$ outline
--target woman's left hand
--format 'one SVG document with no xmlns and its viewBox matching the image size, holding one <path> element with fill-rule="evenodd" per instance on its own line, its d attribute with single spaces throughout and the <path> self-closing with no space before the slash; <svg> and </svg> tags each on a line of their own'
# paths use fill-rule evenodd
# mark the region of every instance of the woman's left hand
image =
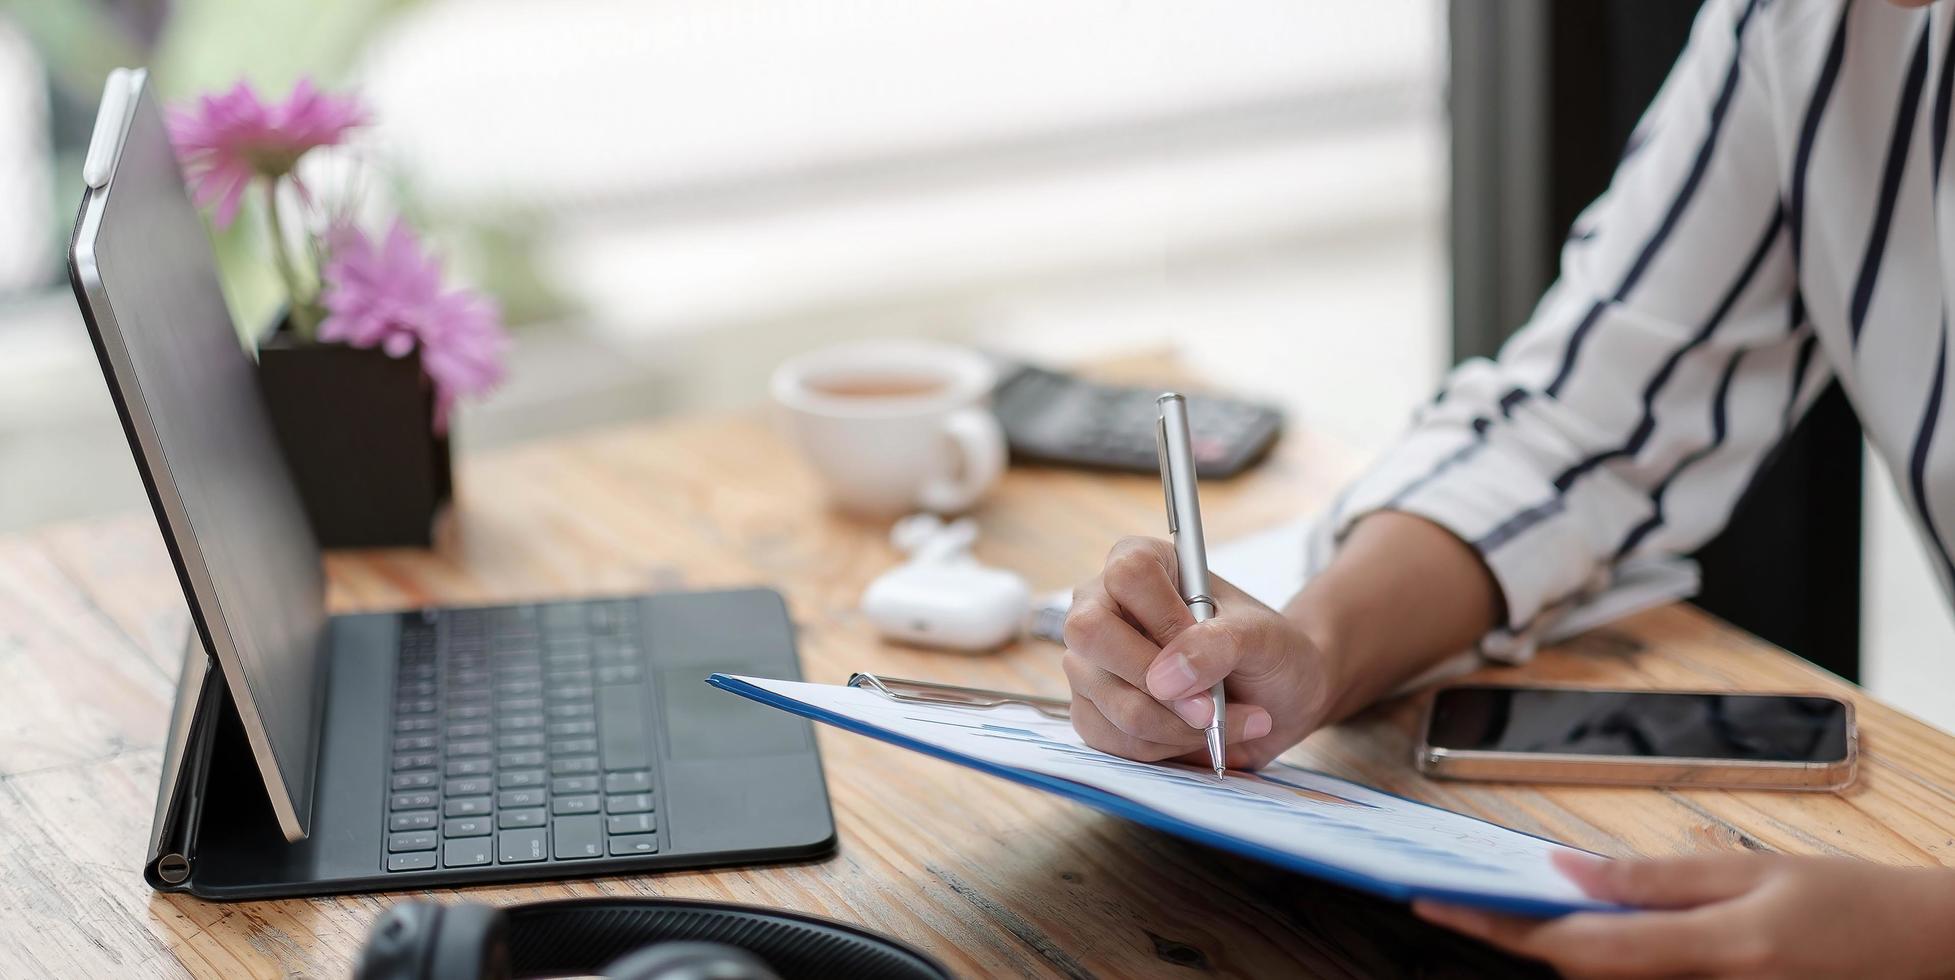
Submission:
<svg viewBox="0 0 1955 980">
<path fill-rule="evenodd" d="M 1577 913 L 1544 921 L 1422 901 L 1413 906 L 1419 916 L 1522 956 L 1544 960 L 1566 975 L 1581 977 L 1707 976 L 1722 977 L 1955 977 L 1955 870 L 1892 867 L 1848 859 L 1726 854 L 1659 860 L 1606 860 L 1565 852 L 1554 863 L 1589 895 L 1644 911 Z"/>
</svg>

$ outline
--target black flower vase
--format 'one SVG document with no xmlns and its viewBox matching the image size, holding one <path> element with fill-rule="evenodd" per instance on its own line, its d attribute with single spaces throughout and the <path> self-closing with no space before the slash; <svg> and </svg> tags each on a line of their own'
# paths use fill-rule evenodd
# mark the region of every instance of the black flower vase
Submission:
<svg viewBox="0 0 1955 980">
<path fill-rule="evenodd" d="M 421 364 L 418 350 L 397 359 L 377 349 L 300 342 L 283 323 L 259 347 L 258 378 L 274 429 L 316 535 L 323 548 L 430 546 L 437 512 L 453 496 L 449 439 L 434 431 L 435 391 Z"/>
</svg>

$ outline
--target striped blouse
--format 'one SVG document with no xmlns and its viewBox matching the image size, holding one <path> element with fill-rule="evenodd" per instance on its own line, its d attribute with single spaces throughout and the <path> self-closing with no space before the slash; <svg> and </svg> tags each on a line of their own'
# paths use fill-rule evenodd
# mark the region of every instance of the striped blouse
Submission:
<svg viewBox="0 0 1955 980">
<path fill-rule="evenodd" d="M 1342 494 L 1313 544 L 1312 564 L 1319 566 L 1356 519 L 1383 508 L 1418 514 L 1451 530 L 1481 553 L 1505 595 L 1507 621 L 1483 643 L 1483 653 L 1510 659 L 1529 655 L 1541 631 L 1574 604 L 1609 587 L 1619 561 L 1691 552 L 1721 528 L 1772 450 L 1832 378 L 1841 382 L 1930 548 L 1945 595 L 1955 589 L 1955 403 L 1948 397 L 1950 296 L 1955 286 L 1955 200 L 1941 202 L 1955 66 L 1955 9 L 1906 9 L 1871 0 L 1711 0 L 1700 13 L 1685 51 L 1630 139 L 1609 189 L 1579 217 L 1562 251 L 1560 277 L 1496 359 L 1462 363 L 1398 444 Z"/>
</svg>

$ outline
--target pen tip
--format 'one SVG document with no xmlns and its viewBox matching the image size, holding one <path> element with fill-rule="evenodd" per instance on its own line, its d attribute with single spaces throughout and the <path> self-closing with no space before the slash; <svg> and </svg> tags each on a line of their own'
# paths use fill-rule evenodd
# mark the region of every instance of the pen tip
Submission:
<svg viewBox="0 0 1955 980">
<path fill-rule="evenodd" d="M 1218 765 L 1214 769 L 1215 776 L 1218 782 L 1224 780 L 1226 771 L 1226 767 Z"/>
</svg>

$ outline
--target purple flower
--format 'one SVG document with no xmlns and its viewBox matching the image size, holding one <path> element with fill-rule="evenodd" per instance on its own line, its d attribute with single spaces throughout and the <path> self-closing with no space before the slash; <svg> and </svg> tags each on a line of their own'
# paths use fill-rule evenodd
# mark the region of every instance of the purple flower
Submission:
<svg viewBox="0 0 1955 980">
<path fill-rule="evenodd" d="M 194 104 L 172 109 L 167 120 L 171 138 L 199 206 L 215 206 L 213 221 L 220 228 L 233 222 L 243 196 L 254 177 L 278 178 L 290 174 L 300 157 L 313 148 L 340 144 L 348 130 L 367 122 L 367 110 L 357 99 L 326 94 L 302 77 L 284 103 L 267 104 L 242 80 L 225 94 L 201 96 Z"/>
<path fill-rule="evenodd" d="M 321 301 L 328 314 L 319 326 L 318 340 L 379 349 L 398 358 L 420 347 L 422 366 L 437 387 L 436 430 L 445 431 L 449 410 L 457 397 L 485 392 L 501 380 L 508 340 L 500 325 L 498 308 L 489 299 L 466 289 L 442 290 L 440 263 L 423 250 L 411 231 L 397 219 L 379 244 L 351 225 L 336 226 L 327 236 L 329 257 L 324 267 Z"/>
</svg>

